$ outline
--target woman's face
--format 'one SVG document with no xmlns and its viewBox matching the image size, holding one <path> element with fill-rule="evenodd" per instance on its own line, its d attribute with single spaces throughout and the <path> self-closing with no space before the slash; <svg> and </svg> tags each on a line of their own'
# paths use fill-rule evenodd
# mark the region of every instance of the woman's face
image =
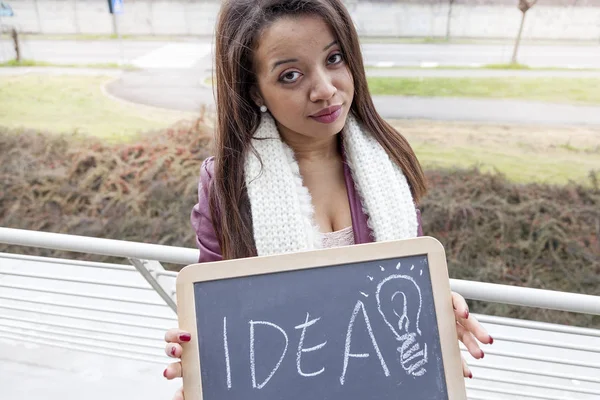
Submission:
<svg viewBox="0 0 600 400">
<path fill-rule="evenodd" d="M 255 55 L 255 69 L 258 85 L 255 97 L 258 104 L 266 106 L 277 122 L 280 132 L 286 139 L 297 140 L 304 138 L 325 138 L 339 133 L 344 125 L 353 100 L 354 88 L 353 80 L 340 47 L 330 28 L 321 18 L 315 16 L 282 17 L 268 27 L 261 35 Z"/>
</svg>

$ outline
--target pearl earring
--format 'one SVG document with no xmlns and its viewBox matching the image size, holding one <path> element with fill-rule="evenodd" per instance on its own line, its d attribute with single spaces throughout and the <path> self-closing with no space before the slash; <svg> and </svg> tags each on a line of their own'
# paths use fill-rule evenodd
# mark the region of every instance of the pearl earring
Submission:
<svg viewBox="0 0 600 400">
<path fill-rule="evenodd" d="M 263 106 L 260 106 L 260 110 L 263 114 L 264 113 L 267 111 L 267 107 L 265 105 L 261 105 Z"/>
</svg>

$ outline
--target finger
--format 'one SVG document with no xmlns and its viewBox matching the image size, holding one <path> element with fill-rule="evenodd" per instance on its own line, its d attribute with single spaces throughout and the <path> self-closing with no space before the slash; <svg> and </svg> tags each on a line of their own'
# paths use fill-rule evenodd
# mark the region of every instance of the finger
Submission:
<svg viewBox="0 0 600 400">
<path fill-rule="evenodd" d="M 182 375 L 182 367 L 181 362 L 175 362 L 177 363 L 172 363 L 167 366 L 163 373 L 163 376 L 169 380 L 181 377 Z"/>
<path fill-rule="evenodd" d="M 184 394 L 183 387 L 180 387 L 175 393 L 173 400 L 184 400 Z"/>
<path fill-rule="evenodd" d="M 460 322 L 463 327 L 467 330 L 473 335 L 482 343 L 487 344 L 493 344 L 493 339 L 486 330 L 474 316 L 470 316 L 466 319 L 464 319 Z"/>
<path fill-rule="evenodd" d="M 165 341 L 169 343 L 177 343 L 188 342 L 191 340 L 191 336 L 188 332 L 175 328 L 167 331 L 165 335 Z"/>
<path fill-rule="evenodd" d="M 452 301 L 456 319 L 467 319 L 469 316 L 469 309 L 466 300 L 459 294 L 455 292 L 452 292 Z"/>
<path fill-rule="evenodd" d="M 457 332 L 459 339 L 465 346 L 469 352 L 474 358 L 479 359 L 484 357 L 484 352 L 480 349 L 479 345 L 472 334 L 468 331 L 461 325 L 458 322 L 456 325 Z"/>
<path fill-rule="evenodd" d="M 165 352 L 167 356 L 174 358 L 181 358 L 182 352 L 182 346 L 176 343 L 167 343 L 165 347 Z"/>
<path fill-rule="evenodd" d="M 462 367 L 463 371 L 463 375 L 465 378 L 467 377 L 471 379 L 473 378 L 472 372 L 471 371 L 464 357 L 461 354 Z"/>
</svg>

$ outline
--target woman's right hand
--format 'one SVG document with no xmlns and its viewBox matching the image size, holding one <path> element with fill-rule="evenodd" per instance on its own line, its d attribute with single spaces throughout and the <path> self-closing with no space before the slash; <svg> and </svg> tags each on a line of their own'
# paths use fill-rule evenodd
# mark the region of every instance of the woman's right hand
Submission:
<svg viewBox="0 0 600 400">
<path fill-rule="evenodd" d="M 165 352 L 169 357 L 176 358 L 180 358 L 183 350 L 181 344 L 182 343 L 191 341 L 191 334 L 187 332 L 174 328 L 166 332 L 165 336 L 165 340 L 167 343 L 165 347 Z M 169 380 L 182 377 L 182 365 L 180 361 L 168 365 L 163 374 L 164 377 Z M 184 400 L 183 386 L 174 394 L 173 400 Z"/>
</svg>

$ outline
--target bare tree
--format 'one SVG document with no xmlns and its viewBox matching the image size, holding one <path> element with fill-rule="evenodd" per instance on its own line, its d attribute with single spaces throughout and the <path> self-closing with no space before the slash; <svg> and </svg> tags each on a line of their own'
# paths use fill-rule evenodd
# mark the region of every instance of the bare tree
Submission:
<svg viewBox="0 0 600 400">
<path fill-rule="evenodd" d="M 518 34 L 516 40 L 512 57 L 511 61 L 512 65 L 517 63 L 517 58 L 518 50 L 520 45 L 523 28 L 527 11 L 531 8 L 536 4 L 538 0 L 519 0 L 518 8 L 522 13 L 522 18 Z"/>
<path fill-rule="evenodd" d="M 15 52 L 16 57 L 15 58 L 16 62 L 19 63 L 21 62 L 21 54 L 18 34 L 17 29 L 13 27 L 11 31 L 11 34 L 13 41 Z"/>
<path fill-rule="evenodd" d="M 447 21 L 446 38 L 447 42 L 450 38 L 451 28 L 451 20 L 453 8 L 453 4 L 454 4 L 456 0 L 448 0 L 449 4 L 448 9 Z"/>
</svg>

